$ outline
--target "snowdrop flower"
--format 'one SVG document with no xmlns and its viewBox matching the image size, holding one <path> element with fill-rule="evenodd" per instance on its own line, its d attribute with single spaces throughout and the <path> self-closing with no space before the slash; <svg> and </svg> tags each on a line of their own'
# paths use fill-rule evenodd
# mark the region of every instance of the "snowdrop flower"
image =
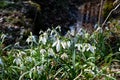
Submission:
<svg viewBox="0 0 120 80">
<path fill-rule="evenodd" d="M 85 52 L 86 48 L 86 45 L 83 45 L 81 48 L 83 49 L 80 51 Z"/>
<path fill-rule="evenodd" d="M 67 41 L 67 43 L 68 49 L 71 45 L 70 41 Z"/>
<path fill-rule="evenodd" d="M 40 36 L 39 39 L 39 44 L 41 42 L 45 45 L 47 41 L 45 37 Z"/>
<path fill-rule="evenodd" d="M 27 54 L 23 51 L 17 50 L 19 52 L 15 54 L 19 57 L 23 57 L 22 56 Z"/>
<path fill-rule="evenodd" d="M 76 46 L 80 52 L 82 49 L 81 50 L 82 44 L 75 44 L 75 48 Z"/>
<path fill-rule="evenodd" d="M 67 43 L 63 41 L 62 40 L 61 44 L 64 50 L 67 46 Z"/>
<path fill-rule="evenodd" d="M 82 52 L 88 51 L 87 48 L 89 47 L 87 43 L 83 43 L 81 46 L 82 51 L 81 49 Z"/>
<path fill-rule="evenodd" d="M 47 40 L 44 36 L 42 39 L 42 43 L 45 45 L 47 41 Z"/>
<path fill-rule="evenodd" d="M 35 50 L 30 50 L 31 55 L 33 55 L 37 52 Z"/>
<path fill-rule="evenodd" d="M 70 33 L 73 37 L 75 34 L 75 26 L 71 26 L 69 27 L 70 29 Z"/>
<path fill-rule="evenodd" d="M 77 33 L 77 35 L 81 35 L 80 36 L 84 35 L 83 30 L 82 32 L 82 28 L 80 28 Z"/>
<path fill-rule="evenodd" d="M 86 51 L 89 51 L 90 49 L 90 44 L 87 44 L 87 48 Z"/>
<path fill-rule="evenodd" d="M 13 62 L 13 63 L 17 63 L 15 64 L 20 65 L 22 62 L 20 58 L 18 57 L 16 57 Z"/>
<path fill-rule="evenodd" d="M 99 25 L 97 24 L 95 24 L 94 27 L 94 29 L 97 29 Z"/>
<path fill-rule="evenodd" d="M 95 52 L 96 47 L 95 46 L 91 46 L 89 43 L 88 51 L 89 49 L 92 53 L 96 53 Z"/>
<path fill-rule="evenodd" d="M 68 59 L 68 55 L 65 53 L 64 52 L 61 56 L 61 57 L 63 60 Z"/>
<path fill-rule="evenodd" d="M 40 52 L 42 54 L 46 53 L 46 50 L 45 49 L 41 49 Z"/>
<path fill-rule="evenodd" d="M 102 33 L 103 31 L 101 27 L 98 27 L 95 32 L 99 32 Z"/>
<path fill-rule="evenodd" d="M 48 51 L 49 55 L 48 53 L 49 56 L 54 56 L 55 54 L 52 48 L 49 48 Z"/>
<path fill-rule="evenodd" d="M 43 36 L 46 38 L 48 38 L 48 34 L 45 32 L 44 31 Z"/>
<path fill-rule="evenodd" d="M 0 59 L 0 65 L 3 65 L 3 62 L 1 58 Z"/>
<path fill-rule="evenodd" d="M 20 47 L 20 42 L 17 42 L 13 45 L 16 47 Z"/>
<path fill-rule="evenodd" d="M 107 30 L 109 30 L 109 28 L 107 27 L 104 28 Z"/>
<path fill-rule="evenodd" d="M 61 44 L 63 48 L 64 49 L 69 48 L 71 44 L 70 45 L 70 41 L 64 42 L 66 41 L 62 41 Z"/>
<path fill-rule="evenodd" d="M 36 40 L 35 36 L 29 36 L 26 41 L 29 45 L 30 42 L 35 42 L 36 44 Z"/>
<path fill-rule="evenodd" d="M 58 29 L 61 33 L 61 28 L 59 24 L 55 29 L 57 30 Z"/>
<path fill-rule="evenodd" d="M 54 47 L 56 47 L 56 51 L 59 52 L 60 50 L 60 40 L 58 39 L 53 43 L 52 47 L 56 46 Z"/>
<path fill-rule="evenodd" d="M 51 30 L 49 27 L 47 30 L 48 33 L 52 31 Z"/>
<path fill-rule="evenodd" d="M 53 47 L 57 45 L 57 41 L 55 41 L 52 46 Z"/>
<path fill-rule="evenodd" d="M 32 57 L 26 57 L 26 59 L 25 57 L 26 61 L 31 62 L 33 61 Z"/>
<path fill-rule="evenodd" d="M 41 74 L 44 69 L 44 66 L 42 65 L 40 66 L 35 67 L 37 68 L 38 75 L 39 74 Z"/>
<path fill-rule="evenodd" d="M 47 33 L 44 33 L 43 35 L 39 37 L 39 44 L 41 42 L 45 45 L 47 41 L 48 36 Z"/>
</svg>

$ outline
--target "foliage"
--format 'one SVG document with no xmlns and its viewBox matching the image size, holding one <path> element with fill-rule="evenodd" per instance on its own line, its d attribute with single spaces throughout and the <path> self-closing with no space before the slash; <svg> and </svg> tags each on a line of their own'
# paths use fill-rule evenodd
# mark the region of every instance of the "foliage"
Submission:
<svg viewBox="0 0 120 80">
<path fill-rule="evenodd" d="M 119 76 L 119 63 L 120 57 L 119 59 L 120 51 L 120 43 L 119 28 L 119 24 L 115 22 L 115 26 L 114 23 L 109 25 L 112 25 L 112 27 L 109 26 L 110 28 L 106 30 L 102 30 L 99 26 L 97 30 L 90 34 L 85 31 L 86 30 L 81 29 L 76 33 L 68 32 L 65 36 L 61 36 L 61 28 L 59 26 L 55 28 L 57 29 L 49 29 L 46 31 L 40 31 L 40 33 L 39 37 L 34 36 L 31 32 L 26 41 L 27 45 L 28 43 L 27 47 L 25 47 L 21 48 L 21 46 L 17 40 L 15 38 L 16 44 L 12 45 L 15 47 L 10 48 L 10 46 L 4 46 L 7 38 L 8 34 L 1 33 L 0 42 L 0 79 L 3 80 L 28 80 L 26 79 L 35 80 L 80 80 L 78 79 L 85 80 L 97 80 L 99 79 L 104 80 L 102 79 L 109 80 L 117 80 Z M 27 11 L 33 12 L 29 16 L 33 15 L 30 17 L 35 19 L 33 20 L 39 20 L 37 21 L 39 22 L 35 21 L 35 27 L 41 26 L 36 24 L 40 22 L 38 21 L 40 20 L 42 24 L 41 25 L 45 27 L 50 24 L 57 22 L 64 25 L 63 22 L 67 23 L 68 21 L 72 22 L 75 20 L 68 19 L 64 16 L 68 16 L 68 14 L 71 4 L 75 9 L 75 4 L 70 3 L 68 4 L 69 1 L 67 0 L 63 2 L 59 0 L 52 0 L 48 2 L 44 0 L 39 3 L 40 5 L 33 3 L 29 3 L 35 7 L 31 8 L 36 10 Z M 20 14 L 16 11 L 12 14 L 7 17 L 0 18 L 1 22 L 1 23 L 6 22 L 14 24 L 13 27 L 6 27 L 10 28 L 9 30 L 15 29 L 19 24 L 20 28 L 20 23 L 23 27 L 25 22 L 26 24 L 27 22 L 24 16 L 22 17 L 21 18 L 22 14 Z M 0 2 L 0 7 L 6 7 L 6 4 L 1 4 Z M 18 32 L 22 34 L 21 35 L 20 37 L 24 37 L 23 36 L 22 30 Z M 36 17 L 35 18 L 36 14 L 43 14 Z M 36 9 L 42 11 L 37 13 Z M 54 19 L 53 20 L 53 15 L 56 15 Z M 45 21 L 41 19 L 45 17 Z M 16 35 L 18 33 L 14 33 L 12 34 L 10 36 L 14 34 Z M 23 22 L 19 23 L 21 19 Z M 49 10 L 51 14 L 48 13 Z M 24 39 L 23 38 L 19 38 L 21 39 L 19 40 Z M 35 16 L 33 13 L 36 13 Z M 36 18 L 40 18 L 40 19 L 36 19 Z M 48 23 L 44 22 L 48 21 Z M 86 3 L 87 0 L 85 0 Z M 38 0 L 33 0 L 36 1 Z M 45 3 L 47 4 L 42 4 Z M 53 10 L 51 9 L 54 8 Z M 47 14 L 47 19 L 46 17 Z M 1 32 L 3 31 L 2 29 Z M 56 23 L 55 24 L 56 27 Z"/>
<path fill-rule="evenodd" d="M 39 39 L 32 35 L 32 32 L 31 34 L 26 41 L 29 45 L 29 48 L 23 49 L 11 49 L 11 50 L 7 52 L 7 56 L 2 56 L 4 55 L 1 51 L 0 54 L 0 79 L 7 80 L 14 79 L 18 79 L 20 80 L 25 79 L 29 79 L 38 80 L 36 79 L 45 80 L 52 80 L 57 79 L 64 80 L 68 79 L 69 80 L 77 80 L 79 79 L 84 80 L 88 79 L 90 80 L 97 79 L 114 80 L 118 79 L 112 74 L 117 74 L 117 73 L 111 70 L 111 63 L 113 63 L 116 58 L 112 56 L 117 54 L 114 53 L 106 47 L 106 41 L 109 36 L 110 36 L 109 31 L 107 31 L 103 33 L 101 32 L 102 30 L 103 29 L 99 28 L 92 34 L 87 33 L 87 32 L 82 29 L 80 29 L 78 33 L 74 34 L 71 34 L 71 32 L 69 32 L 64 36 L 60 36 L 59 32 L 61 31 L 60 27 L 59 26 L 55 29 L 49 29 L 45 32 L 41 31 L 40 34 Z M 2 47 L 2 43 L 4 39 L 5 35 L 1 35 L 1 41 L 0 48 Z M 119 55 L 119 51 L 118 50 L 117 55 Z"/>
</svg>

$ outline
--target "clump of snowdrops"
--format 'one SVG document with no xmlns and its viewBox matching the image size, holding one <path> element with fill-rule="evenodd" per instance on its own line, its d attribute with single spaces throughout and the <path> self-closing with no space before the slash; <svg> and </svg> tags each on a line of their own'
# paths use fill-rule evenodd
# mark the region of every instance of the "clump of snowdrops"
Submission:
<svg viewBox="0 0 120 80">
<path fill-rule="evenodd" d="M 113 59 L 112 58 L 112 53 L 107 51 L 107 49 L 105 45 L 105 36 L 100 30 L 101 29 L 97 29 L 98 31 L 93 32 L 93 34 L 88 34 L 85 30 L 81 29 L 75 34 L 71 34 L 71 32 L 67 32 L 66 36 L 61 36 L 59 33 L 61 30 L 59 26 L 55 29 L 48 29 L 46 32 L 40 31 L 40 35 L 38 39 L 31 33 L 29 37 L 28 37 L 26 41 L 28 45 L 29 48 L 25 49 L 14 49 L 14 48 L 7 52 L 8 56 L 0 56 L 0 77 L 1 80 L 23 80 L 27 79 L 34 80 L 95 80 L 101 79 L 110 80 L 115 80 L 115 77 L 111 75 L 115 73 L 114 72 L 112 73 L 110 69 L 110 65 Z M 4 38 L 2 34 L 1 39 L 0 48 L 2 51 L 1 46 Z M 0 52 L 0 55 L 4 53 Z"/>
</svg>

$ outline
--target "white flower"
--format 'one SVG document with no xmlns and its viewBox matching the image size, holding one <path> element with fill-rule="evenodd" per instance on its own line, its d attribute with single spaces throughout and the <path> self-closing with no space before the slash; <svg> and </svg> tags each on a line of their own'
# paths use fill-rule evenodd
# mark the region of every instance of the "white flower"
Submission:
<svg viewBox="0 0 120 80">
<path fill-rule="evenodd" d="M 47 41 L 46 38 L 41 36 L 39 40 L 39 44 L 41 42 L 45 45 Z"/>
<path fill-rule="evenodd" d="M 64 52 L 61 56 L 61 57 L 63 60 L 68 59 L 68 55 L 65 53 Z"/>
<path fill-rule="evenodd" d="M 40 52 L 42 54 L 46 53 L 46 50 L 45 49 L 41 49 Z"/>
<path fill-rule="evenodd" d="M 87 49 L 88 52 L 87 47 L 88 49 L 88 44 L 86 43 L 84 43 L 80 45 L 82 53 L 83 51 L 84 53 Z"/>
<path fill-rule="evenodd" d="M 30 42 L 35 42 L 36 44 L 36 40 L 35 36 L 32 36 L 32 35 L 28 37 L 26 41 L 29 45 Z"/>
<path fill-rule="evenodd" d="M 38 74 L 41 74 L 44 69 L 44 66 L 42 64 L 41 66 L 37 66 L 37 70 Z"/>
<path fill-rule="evenodd" d="M 26 59 L 25 57 L 26 61 L 32 62 L 33 61 L 32 57 L 26 57 Z"/>
<path fill-rule="evenodd" d="M 80 52 L 82 49 L 81 50 L 82 44 L 75 44 L 75 48 L 76 46 Z"/>
<path fill-rule="evenodd" d="M 70 41 L 67 41 L 67 43 L 68 49 L 71 45 Z"/>
<path fill-rule="evenodd" d="M 109 28 L 107 27 L 104 28 L 107 30 L 109 30 Z"/>
<path fill-rule="evenodd" d="M 94 46 L 89 45 L 89 48 L 92 53 L 96 53 L 95 52 L 96 47 Z"/>
<path fill-rule="evenodd" d="M 60 32 L 61 30 L 61 26 L 59 25 L 55 28 L 57 31 L 57 28 Z"/>
<path fill-rule="evenodd" d="M 45 45 L 47 41 L 47 40 L 44 36 L 42 39 L 42 43 Z"/>
<path fill-rule="evenodd" d="M 49 48 L 48 51 L 49 55 L 48 53 L 49 56 L 54 56 L 55 54 L 52 48 Z"/>
<path fill-rule="evenodd" d="M 82 46 L 82 52 L 85 52 L 86 48 L 86 45 Z"/>
<path fill-rule="evenodd" d="M 1 58 L 0 59 L 0 65 L 3 65 L 3 62 Z"/>
<path fill-rule="evenodd" d="M 39 38 L 39 44 L 41 42 L 45 45 L 47 43 L 48 35 L 45 31 L 43 34 L 43 36 L 42 34 Z"/>
<path fill-rule="evenodd" d="M 57 45 L 57 41 L 55 41 L 52 46 L 53 47 Z"/>
<path fill-rule="evenodd" d="M 84 34 L 82 30 L 82 28 L 80 28 L 77 33 L 77 35 L 81 35 L 80 36 Z"/>
<path fill-rule="evenodd" d="M 61 44 L 64 49 L 67 47 L 67 43 L 63 41 L 62 40 Z"/>
<path fill-rule="evenodd" d="M 87 47 L 86 51 L 89 51 L 90 49 L 90 44 L 88 44 Z"/>
<path fill-rule="evenodd" d="M 22 62 L 20 58 L 18 57 L 16 57 L 13 62 L 13 63 L 17 63 L 15 64 L 20 65 Z"/>
<path fill-rule="evenodd" d="M 70 26 L 70 33 L 73 37 L 75 34 L 75 27 L 74 26 Z"/>
<path fill-rule="evenodd" d="M 57 52 L 61 51 L 60 50 L 60 40 L 58 40 L 56 47 Z"/>
<path fill-rule="evenodd" d="M 33 55 L 37 52 L 35 50 L 31 50 L 30 54 L 31 52 L 31 55 Z"/>
<path fill-rule="evenodd" d="M 103 31 L 101 27 L 98 27 L 95 32 L 99 32 L 102 33 Z"/>
<path fill-rule="evenodd" d="M 54 42 L 52 46 L 52 47 L 56 46 L 56 51 L 59 52 L 60 50 L 60 40 L 58 38 L 57 41 Z"/>
</svg>

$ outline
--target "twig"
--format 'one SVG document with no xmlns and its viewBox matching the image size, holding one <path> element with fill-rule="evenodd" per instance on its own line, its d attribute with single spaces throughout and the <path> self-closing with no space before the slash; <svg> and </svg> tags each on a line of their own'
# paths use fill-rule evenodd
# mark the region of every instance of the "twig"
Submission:
<svg viewBox="0 0 120 80">
<path fill-rule="evenodd" d="M 114 11 L 120 6 L 120 2 L 114 9 L 112 9 L 104 21 L 102 25 L 102 28 L 104 26 L 108 19 L 112 13 Z"/>
<path fill-rule="evenodd" d="M 100 24 L 102 11 L 103 7 L 103 0 L 101 0 L 100 9 L 98 19 L 98 26 Z"/>
</svg>

